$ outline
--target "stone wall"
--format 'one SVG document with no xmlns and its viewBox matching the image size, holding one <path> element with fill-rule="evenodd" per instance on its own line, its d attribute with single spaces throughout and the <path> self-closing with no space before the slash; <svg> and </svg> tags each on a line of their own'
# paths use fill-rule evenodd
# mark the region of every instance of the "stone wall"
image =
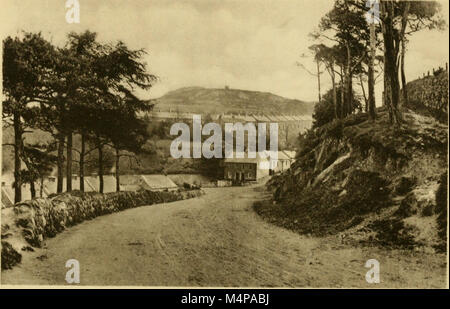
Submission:
<svg viewBox="0 0 450 309">
<path fill-rule="evenodd" d="M 176 201 L 199 196 L 203 194 L 203 190 L 180 190 L 172 192 L 157 192 L 144 190 L 136 192 L 117 192 L 104 194 L 75 192 L 58 195 L 52 198 L 38 198 L 16 204 L 13 208 L 2 209 L 1 241 L 2 247 L 1 260 L 1 269 L 9 269 L 21 261 L 21 251 L 34 251 L 33 247 L 41 247 L 46 238 L 52 237 L 61 232 L 66 228 L 99 216 L 131 208 L 147 205 Z"/>
<path fill-rule="evenodd" d="M 408 99 L 408 103 L 406 106 L 420 112 L 425 112 L 441 121 L 446 122 L 448 118 L 448 71 L 442 68 L 441 68 L 423 77 L 408 83 L 407 85 Z"/>
</svg>

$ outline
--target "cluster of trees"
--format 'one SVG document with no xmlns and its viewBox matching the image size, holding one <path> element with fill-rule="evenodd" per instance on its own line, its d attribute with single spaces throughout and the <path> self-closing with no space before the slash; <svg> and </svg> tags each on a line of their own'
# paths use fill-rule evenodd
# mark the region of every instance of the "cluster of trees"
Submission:
<svg viewBox="0 0 450 309">
<path fill-rule="evenodd" d="M 14 176 L 15 202 L 21 201 L 21 184 L 30 183 L 32 196 L 37 195 L 33 184 L 40 179 L 42 189 L 43 178 L 51 172 L 55 161 L 57 168 L 57 193 L 63 192 L 64 170 L 66 174 L 66 191 L 72 191 L 72 162 L 76 162 L 79 168 L 80 190 L 84 191 L 84 173 L 87 155 L 94 151 L 98 151 L 97 162 L 100 187 L 98 191 L 103 192 L 104 157 L 105 147 L 109 147 L 115 151 L 117 190 L 119 190 L 119 161 L 122 156 L 128 156 L 141 150 L 148 137 L 147 124 L 138 115 L 143 112 L 148 111 L 153 107 L 147 101 L 139 99 L 134 93 L 136 89 L 149 89 L 158 78 L 147 72 L 146 63 L 142 60 L 146 50 L 131 50 L 123 42 L 109 43 L 99 43 L 95 33 L 87 31 L 79 34 L 69 33 L 64 47 L 55 46 L 39 33 L 24 33 L 17 37 L 7 37 L 3 42 L 3 116 L 4 126 L 11 126 L 14 131 L 14 142 L 8 145 L 14 147 Z M 25 144 L 24 135 L 37 129 L 47 132 L 52 135 L 52 142 Z M 74 149 L 74 136 L 81 141 L 79 149 Z M 22 161 L 27 168 L 22 169 Z M 74 152 L 79 154 L 74 158 Z"/>
<path fill-rule="evenodd" d="M 321 101 L 315 104 L 314 109 L 312 129 L 320 127 L 336 119 L 335 112 L 335 106 L 341 106 L 342 103 L 341 98 L 342 100 L 341 87 L 335 87 L 338 88 L 333 91 L 333 89 L 328 90 L 322 97 L 321 95 Z M 353 90 L 352 99 L 352 104 L 357 107 L 357 109 L 361 110 L 363 105 L 360 97 Z M 337 96 L 335 105 L 334 98 L 334 91 L 336 91 Z"/>
<path fill-rule="evenodd" d="M 339 119 L 362 109 L 355 100 L 354 89 L 354 81 L 360 85 L 365 105 L 364 111 L 368 113 L 372 120 L 376 119 L 375 98 L 375 84 L 378 77 L 382 75 L 384 80 L 383 104 L 388 107 L 391 123 L 398 125 L 402 122 L 402 116 L 399 107 L 401 101 L 408 102 L 408 95 L 406 89 L 405 62 L 408 40 L 411 35 L 423 29 L 441 29 L 445 26 L 445 22 L 439 13 L 441 9 L 440 4 L 434 1 L 352 0 L 336 0 L 333 7 L 321 20 L 317 31 L 310 35 L 318 42 L 310 47 L 317 65 L 317 74 L 319 89 L 319 101 L 323 101 L 320 95 L 320 76 L 323 69 L 327 71 L 330 77 L 332 85 L 331 93 L 334 111 L 333 119 Z M 365 86 L 367 82 L 367 93 Z"/>
</svg>

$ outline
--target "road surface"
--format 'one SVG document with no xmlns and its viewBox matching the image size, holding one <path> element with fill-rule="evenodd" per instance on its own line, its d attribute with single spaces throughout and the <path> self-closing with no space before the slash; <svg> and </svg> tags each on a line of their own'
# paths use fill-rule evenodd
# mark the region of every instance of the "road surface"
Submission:
<svg viewBox="0 0 450 309">
<path fill-rule="evenodd" d="M 260 187 L 206 188 L 206 195 L 198 198 L 171 203 L 140 207 L 96 218 L 73 227 L 47 241 L 45 248 L 24 254 L 23 262 L 12 270 L 2 272 L 2 284 L 51 285 L 66 285 L 65 275 L 68 270 L 65 266 L 67 260 L 76 258 L 80 263 L 80 285 L 151 286 L 175 286 L 179 287 L 196 286 L 220 287 L 224 286 L 247 287 L 362 287 L 372 288 L 393 287 L 446 287 L 446 265 L 444 255 L 354 247 L 341 244 L 337 237 L 316 238 L 300 235 L 263 221 L 252 209 L 252 204 L 255 200 L 263 198 L 265 194 Z M 365 266 L 367 259 L 377 259 L 380 263 L 380 284 L 368 284 L 364 276 L 368 270 Z"/>
</svg>

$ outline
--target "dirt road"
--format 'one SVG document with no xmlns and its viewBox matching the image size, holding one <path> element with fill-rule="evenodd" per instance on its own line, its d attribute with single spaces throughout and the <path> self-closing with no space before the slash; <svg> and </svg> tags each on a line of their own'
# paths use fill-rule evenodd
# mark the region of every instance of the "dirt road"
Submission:
<svg viewBox="0 0 450 309">
<path fill-rule="evenodd" d="M 47 242 L 47 247 L 25 255 L 23 263 L 12 270 L 2 272 L 2 284 L 32 284 L 65 285 L 66 261 L 74 258 L 80 262 L 81 274 L 81 285 L 195 286 L 284 287 L 363 287 L 372 288 L 395 287 L 446 287 L 446 270 L 445 257 L 441 255 L 398 251 L 389 251 L 372 248 L 358 248 L 342 245 L 337 238 L 309 238 L 272 225 L 263 221 L 252 209 L 252 202 L 265 196 L 260 189 L 254 187 L 208 188 L 206 195 L 199 198 L 171 203 L 137 208 L 97 218 L 71 228 Z M 381 266 L 381 284 L 367 284 L 365 262 L 372 258 L 377 259 Z"/>
</svg>

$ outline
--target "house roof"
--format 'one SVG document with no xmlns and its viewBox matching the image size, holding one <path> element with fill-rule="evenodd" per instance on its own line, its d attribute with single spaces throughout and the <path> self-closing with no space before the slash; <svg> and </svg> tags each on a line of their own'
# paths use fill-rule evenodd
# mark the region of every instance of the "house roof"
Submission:
<svg viewBox="0 0 450 309">
<path fill-rule="evenodd" d="M 178 186 L 168 177 L 164 175 L 142 175 L 142 176 L 145 181 L 147 186 L 151 189 L 171 189 L 178 188 Z"/>
<path fill-rule="evenodd" d="M 123 190 L 128 191 L 135 191 L 143 189 L 148 190 L 150 190 L 150 188 L 145 180 L 142 175 L 121 175 L 119 179 L 120 185 Z"/>
<path fill-rule="evenodd" d="M 265 150 L 267 151 L 264 151 L 264 156 L 266 157 L 260 156 L 258 152 L 256 158 L 248 158 L 248 156 L 245 152 L 244 157 L 245 158 L 236 158 L 236 154 L 234 152 L 232 158 L 226 158 L 224 159 L 224 163 L 250 163 L 257 164 L 263 162 L 267 162 L 263 164 L 265 164 L 269 162 L 270 156 L 270 151 Z M 278 151 L 277 154 L 277 159 L 280 160 L 291 160 L 295 159 L 295 156 L 296 152 L 294 151 L 290 151 L 286 150 L 284 151 Z M 276 159 L 271 159 L 272 163 L 273 164 L 275 160 Z"/>
<path fill-rule="evenodd" d="M 120 175 L 120 183 L 121 187 L 125 190 L 137 190 L 141 189 L 150 190 L 155 190 L 177 188 L 179 187 L 167 176 L 163 175 Z"/>
<path fill-rule="evenodd" d="M 258 164 L 259 161 L 261 161 L 257 158 L 225 158 L 224 162 L 227 163 L 245 163 Z"/>
<path fill-rule="evenodd" d="M 270 114 L 265 114 L 266 115 L 264 115 L 266 119 L 267 117 L 268 122 L 272 122 L 276 121 L 274 116 Z"/>
<path fill-rule="evenodd" d="M 116 179 L 114 176 L 110 175 L 104 175 L 103 178 L 103 193 L 116 192 Z M 86 176 L 85 179 L 94 191 L 99 191 L 99 177 L 97 176 Z M 90 191 L 84 190 L 88 192 Z"/>
<path fill-rule="evenodd" d="M 14 189 L 11 184 L 9 184 L 5 183 L 5 184 L 2 188 L 1 194 L 2 204 L 8 207 L 14 204 L 14 200 L 15 194 Z M 31 194 L 30 188 L 30 184 L 26 183 L 28 184 L 22 184 L 21 189 L 21 201 L 29 200 L 32 199 Z M 39 183 L 35 183 L 36 197 L 40 196 L 39 191 L 40 184 Z M 43 197 L 47 196 L 46 192 L 45 191 L 45 186 L 43 192 Z"/>
<path fill-rule="evenodd" d="M 242 115 L 240 116 L 242 117 L 240 117 L 243 121 L 248 123 L 249 122 L 255 122 L 255 118 L 250 115 L 244 115 L 246 114 Z"/>
<path fill-rule="evenodd" d="M 283 154 L 284 153 L 291 159 L 295 159 L 296 155 L 296 151 L 283 150 Z"/>
<path fill-rule="evenodd" d="M 151 115 L 152 117 L 157 118 L 170 118 L 174 119 L 179 117 L 178 116 L 176 113 L 163 111 L 158 111 L 160 112 L 152 112 Z"/>
<path fill-rule="evenodd" d="M 57 180 L 55 176 L 54 181 L 52 181 L 48 178 L 44 180 L 44 194 L 46 195 L 55 194 L 57 191 Z M 88 192 L 97 191 L 87 179 L 90 176 L 85 176 L 84 179 L 84 192 Z M 78 177 L 72 179 L 72 190 L 80 190 L 80 181 Z M 67 186 L 67 180 L 65 176 L 63 179 L 63 191 L 66 190 Z"/>
<path fill-rule="evenodd" d="M 298 115 L 297 118 L 298 116 L 299 120 L 307 121 L 311 121 L 313 120 L 311 115 Z"/>
<path fill-rule="evenodd" d="M 14 204 L 14 196 L 12 190 L 7 190 L 6 186 L 1 188 L 1 202 L 3 207 L 12 207 Z M 11 194 L 12 192 L 12 196 Z"/>
<path fill-rule="evenodd" d="M 282 151 L 279 151 L 278 154 L 278 159 L 281 160 L 289 160 L 291 159 L 287 154 Z"/>
<path fill-rule="evenodd" d="M 295 118 L 293 116 L 289 115 L 284 115 L 284 117 L 290 121 L 295 121 Z"/>
<path fill-rule="evenodd" d="M 178 114 L 178 118 L 183 119 L 188 119 L 192 120 L 194 115 L 194 114 L 186 112 L 183 112 Z"/>
<path fill-rule="evenodd" d="M 170 174 L 166 176 L 172 180 L 172 181 L 178 185 L 183 185 L 183 183 L 198 184 L 205 184 L 213 182 L 214 180 L 212 177 L 208 177 L 200 174 Z"/>
<path fill-rule="evenodd" d="M 279 119 L 284 122 L 289 121 L 290 121 L 286 115 L 284 115 L 280 114 L 279 116 L 278 114 Z"/>
<path fill-rule="evenodd" d="M 121 190 L 132 191 L 136 191 L 141 189 L 152 190 L 169 189 L 178 188 L 178 186 L 168 177 L 164 175 L 120 175 L 120 186 Z M 10 182 L 4 180 L 5 184 L 1 187 L 1 202 L 3 206 L 8 207 L 12 206 L 14 203 L 14 191 Z M 57 181 L 56 177 L 51 177 L 44 179 L 43 194 L 44 197 L 57 192 Z M 98 176 L 84 176 L 85 188 L 85 192 L 99 191 L 99 180 Z M 104 193 L 115 192 L 116 190 L 116 178 L 112 175 L 104 175 Z M 30 184 L 22 184 L 22 200 L 27 200 L 31 199 Z M 79 178 L 72 180 L 72 190 L 79 190 Z M 67 179 L 63 177 L 63 191 L 66 191 Z M 39 196 L 39 184 L 36 182 L 36 192 Z M 4 179 L 2 175 L 2 182 Z"/>
<path fill-rule="evenodd" d="M 14 191 L 13 186 L 14 178 L 13 174 L 9 173 L 2 173 L 1 178 L 2 185 L 1 189 L 1 193 L 2 203 L 5 207 L 9 207 L 11 203 L 14 204 Z"/>
<path fill-rule="evenodd" d="M 257 164 L 263 161 L 268 161 L 267 159 L 262 157 L 259 153 L 256 153 L 256 158 L 250 158 L 248 157 L 248 153 L 239 153 L 233 152 L 232 157 L 230 158 L 226 158 L 224 159 L 224 163 L 252 163 Z M 243 158 L 239 158 L 238 159 L 237 154 L 241 154 L 239 155 L 244 156 Z"/>
<path fill-rule="evenodd" d="M 268 118 L 264 115 L 252 115 L 254 119 L 258 122 L 270 122 L 270 119 Z"/>
</svg>

